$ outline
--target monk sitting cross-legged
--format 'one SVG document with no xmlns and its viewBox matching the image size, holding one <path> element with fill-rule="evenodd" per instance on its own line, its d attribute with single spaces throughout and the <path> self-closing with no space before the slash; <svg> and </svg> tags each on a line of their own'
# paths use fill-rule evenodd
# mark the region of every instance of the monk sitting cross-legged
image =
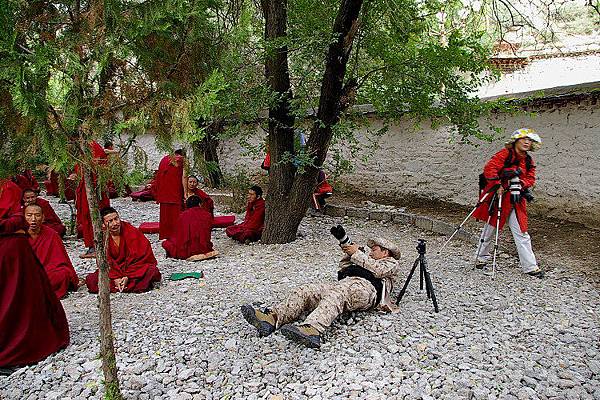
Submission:
<svg viewBox="0 0 600 400">
<path fill-rule="evenodd" d="M 211 234 L 213 218 L 211 214 L 206 209 L 202 207 L 202 201 L 199 197 L 194 195 L 188 198 L 186 202 L 186 209 L 180 216 L 177 222 L 177 228 L 175 234 L 170 238 L 164 241 L 162 245 L 166 251 L 167 257 L 179 259 L 187 259 L 193 256 L 195 257 L 188 261 L 197 261 L 216 256 L 217 252 L 213 250 L 213 245 L 211 241 Z"/>
<path fill-rule="evenodd" d="M 48 201 L 40 197 L 36 194 L 34 190 L 30 189 L 25 189 L 22 196 L 23 210 L 26 206 L 35 204 L 39 206 L 42 210 L 44 218 L 43 225 L 55 231 L 62 237 L 66 234 L 66 228 Z"/>
<path fill-rule="evenodd" d="M 254 186 L 249 189 L 247 197 L 248 201 L 244 220 L 241 224 L 230 226 L 226 229 L 226 234 L 233 239 L 246 244 L 251 242 L 260 240 L 264 226 L 265 210 L 265 202 L 262 196 L 262 189 L 258 186 Z"/>
<path fill-rule="evenodd" d="M 28 232 L 30 236 L 29 241 L 34 252 L 44 268 L 44 269 L 57 298 L 60 299 L 65 296 L 68 290 L 77 291 L 79 281 L 62 241 L 58 234 L 44 224 L 45 217 L 41 206 L 34 203 L 26 206 L 24 210 L 25 219 L 29 225 Z"/>
<path fill-rule="evenodd" d="M 103 222 L 103 229 L 108 229 L 109 237 L 106 252 L 109 268 L 110 288 L 111 292 L 127 292 L 140 293 L 152 289 L 153 283 L 161 281 L 161 274 L 157 267 L 157 262 L 152 250 L 150 243 L 143 233 L 129 223 L 120 220 L 118 212 L 113 207 L 107 207 L 101 210 L 101 215 Z M 90 293 L 98 293 L 98 288 L 99 271 L 97 270 L 86 277 L 86 284 Z"/>
</svg>

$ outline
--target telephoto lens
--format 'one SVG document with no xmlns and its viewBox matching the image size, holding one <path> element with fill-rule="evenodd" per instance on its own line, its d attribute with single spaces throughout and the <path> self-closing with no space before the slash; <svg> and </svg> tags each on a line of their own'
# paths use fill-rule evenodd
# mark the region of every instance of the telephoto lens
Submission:
<svg viewBox="0 0 600 400">
<path fill-rule="evenodd" d="M 518 176 L 516 176 L 509 180 L 509 189 L 511 198 L 511 202 L 512 204 L 516 204 L 520 202 L 521 196 L 521 184 L 520 180 Z"/>
<path fill-rule="evenodd" d="M 338 225 L 333 227 L 330 229 L 331 234 L 339 241 L 340 246 L 342 246 L 348 244 L 352 244 L 352 242 L 350 239 L 347 235 L 342 225 Z"/>
</svg>

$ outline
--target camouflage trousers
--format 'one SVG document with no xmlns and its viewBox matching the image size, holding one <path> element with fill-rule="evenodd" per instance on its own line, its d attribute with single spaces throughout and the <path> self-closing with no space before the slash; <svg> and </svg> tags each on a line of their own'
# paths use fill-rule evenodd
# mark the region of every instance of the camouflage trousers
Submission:
<svg viewBox="0 0 600 400">
<path fill-rule="evenodd" d="M 348 311 L 367 310 L 375 306 L 376 296 L 376 291 L 372 284 L 365 279 L 354 277 L 349 277 L 334 283 L 326 283 L 310 284 L 297 288 L 284 301 L 270 309 L 277 314 L 277 328 L 297 320 L 305 312 L 310 313 L 304 322 L 313 326 L 321 333 L 343 312 Z"/>
</svg>

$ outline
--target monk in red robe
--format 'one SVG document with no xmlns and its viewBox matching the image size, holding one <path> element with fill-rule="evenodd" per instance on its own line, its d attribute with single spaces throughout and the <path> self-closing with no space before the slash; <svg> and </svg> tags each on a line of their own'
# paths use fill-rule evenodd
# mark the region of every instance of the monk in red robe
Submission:
<svg viewBox="0 0 600 400">
<path fill-rule="evenodd" d="M 85 245 L 87 249 L 85 253 L 79 256 L 82 258 L 91 258 L 95 257 L 94 238 L 90 211 L 86 193 L 86 187 L 81 168 L 78 164 L 75 171 L 80 175 L 80 180 L 76 190 L 76 199 L 75 204 L 77 211 L 76 217 L 78 229 L 81 228 Z M 102 147 L 97 142 L 93 141 L 90 144 L 94 162 L 100 165 L 107 163 L 107 155 Z M 107 193 L 103 190 L 98 204 L 99 210 L 110 206 L 110 201 Z M 91 177 L 96 187 L 97 178 L 95 175 Z"/>
<path fill-rule="evenodd" d="M 154 175 L 151 181 L 147 184 L 145 186 L 142 190 L 130 193 L 129 195 L 133 201 L 140 201 L 142 202 L 155 200 L 156 192 L 156 179 L 158 171 L 155 171 Z"/>
<path fill-rule="evenodd" d="M 34 191 L 30 189 L 23 190 L 22 204 L 23 202 L 23 211 L 26 206 L 30 205 L 35 204 L 41 207 L 44 218 L 43 224 L 47 227 L 55 231 L 62 237 L 66 234 L 66 228 L 57 215 L 48 201 L 38 196 Z"/>
<path fill-rule="evenodd" d="M 28 238 L 25 232 L 26 223 L 21 213 L 20 196 L 21 190 L 12 182 L 0 178 L 0 373 L 4 374 L 12 372 L 10 368 L 34 363 L 69 345 L 69 331 L 65 313 L 60 302 L 55 295 L 42 266 L 38 260 L 28 242 Z"/>
<path fill-rule="evenodd" d="M 226 229 L 226 234 L 233 239 L 246 244 L 251 242 L 260 240 L 264 226 L 265 208 L 265 202 L 262 196 L 262 189 L 258 186 L 254 186 L 248 190 L 247 200 L 248 200 L 244 221 L 241 224 L 230 226 Z"/>
<path fill-rule="evenodd" d="M 327 181 L 325 173 L 323 170 L 319 170 L 317 181 L 317 185 L 313 193 L 312 202 L 313 208 L 316 210 L 322 210 L 326 203 L 325 199 L 329 197 L 333 194 L 333 189 L 331 185 Z"/>
<path fill-rule="evenodd" d="M 177 222 L 177 227 L 176 232 L 173 236 L 162 243 L 162 247 L 166 250 L 167 257 L 179 259 L 187 259 L 192 256 L 197 255 L 203 255 L 205 259 L 216 255 L 211 240 L 211 236 L 213 217 L 209 211 L 202 207 L 202 200 L 197 196 L 193 195 L 188 198 L 186 202 L 186 209 L 180 216 Z"/>
<path fill-rule="evenodd" d="M 30 237 L 28 241 L 45 270 L 51 285 L 58 299 L 64 298 L 68 290 L 76 291 L 79 284 L 79 280 L 60 237 L 55 231 L 44 225 L 44 216 L 42 207 L 37 204 L 33 203 L 28 205 L 24 208 L 25 219 L 29 226 L 28 231 Z"/>
<path fill-rule="evenodd" d="M 184 194 L 187 198 L 187 177 L 184 172 L 184 164 L 185 160 L 182 150 L 177 150 L 174 155 L 166 155 L 160 162 L 157 175 L 156 201 L 160 204 L 159 229 L 159 239 L 165 239 L 170 237 L 175 233 L 176 223 L 183 207 Z"/>
<path fill-rule="evenodd" d="M 40 190 L 39 184 L 36 179 L 31 170 L 27 169 L 22 174 L 16 175 L 12 179 L 14 183 L 22 189 L 20 190 L 30 189 L 34 190 L 38 194 Z"/>
<path fill-rule="evenodd" d="M 138 293 L 147 291 L 152 289 L 153 283 L 161 281 L 161 274 L 157 267 L 157 261 L 153 253 L 150 243 L 141 231 L 127 222 L 121 221 L 118 213 L 113 207 L 108 207 L 101 210 L 101 214 L 103 221 L 103 229 L 108 229 L 109 235 L 106 252 L 109 268 L 110 288 L 111 292 L 129 292 Z M 93 273 L 86 276 L 86 284 L 90 293 L 98 293 L 99 287 L 99 271 L 97 270 Z"/>
<path fill-rule="evenodd" d="M 198 196 L 201 200 L 201 207 L 205 209 L 210 212 L 210 214 L 214 216 L 214 202 L 212 198 L 206 193 L 198 187 L 199 181 L 197 177 L 193 176 L 189 176 L 187 179 L 187 185 L 188 193 L 187 191 L 188 196 L 194 196 L 192 195 Z"/>
</svg>

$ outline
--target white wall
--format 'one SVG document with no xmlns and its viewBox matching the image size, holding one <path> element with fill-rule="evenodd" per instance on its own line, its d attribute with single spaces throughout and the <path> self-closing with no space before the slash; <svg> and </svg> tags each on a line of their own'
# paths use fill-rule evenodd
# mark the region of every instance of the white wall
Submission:
<svg viewBox="0 0 600 400">
<path fill-rule="evenodd" d="M 537 165 L 538 182 L 534 190 L 536 201 L 530 205 L 530 212 L 581 223 L 600 228 L 600 111 L 596 99 L 589 99 L 569 103 L 562 101 L 538 107 L 533 115 L 523 113 L 519 115 L 497 114 L 489 121 L 481 121 L 484 127 L 489 123 L 505 128 L 507 137 L 513 130 L 523 127 L 533 127 L 541 136 L 544 143 L 540 150 L 532 154 Z M 485 162 L 503 146 L 504 138 L 491 143 L 478 142 L 478 147 L 468 144 L 456 143 L 450 136 L 448 127 L 433 129 L 426 124 L 416 129 L 410 121 L 402 121 L 391 127 L 390 131 L 380 139 L 380 146 L 367 163 L 358 161 L 355 172 L 341 178 L 343 182 L 363 193 L 403 197 L 412 196 L 453 202 L 463 205 L 475 205 L 478 177 Z M 222 144 L 220 158 L 224 171 L 232 170 L 237 166 L 245 168 L 252 173 L 258 172 L 262 159 L 253 159 L 239 155 L 244 150 L 234 141 L 228 141 Z M 382 123 L 378 119 L 370 118 L 371 128 L 379 128 Z M 265 137 L 257 130 L 256 144 Z M 362 139 L 363 129 L 356 133 Z"/>
</svg>

